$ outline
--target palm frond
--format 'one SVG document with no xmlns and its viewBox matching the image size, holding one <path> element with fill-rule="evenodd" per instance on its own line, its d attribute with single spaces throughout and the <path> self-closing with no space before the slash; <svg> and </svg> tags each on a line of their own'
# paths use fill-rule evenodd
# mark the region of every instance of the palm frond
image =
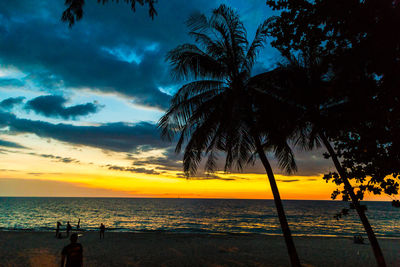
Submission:
<svg viewBox="0 0 400 267">
<path fill-rule="evenodd" d="M 290 146 L 285 142 L 280 145 L 276 146 L 274 152 L 276 159 L 277 157 L 279 167 L 284 170 L 287 172 L 285 173 L 291 174 L 297 171 L 297 167 L 292 149 L 291 150 Z"/>
<path fill-rule="evenodd" d="M 224 47 L 223 43 L 220 42 L 212 39 L 211 37 L 204 33 L 192 31 L 188 33 L 194 38 L 196 42 L 203 46 L 207 54 L 216 59 L 222 58 L 224 54 L 225 50 L 224 52 L 225 47 Z"/>
<path fill-rule="evenodd" d="M 191 32 L 203 32 L 208 30 L 209 28 L 210 30 L 210 25 L 209 21 L 205 15 L 203 14 L 197 13 L 190 16 L 186 23 Z"/>
<path fill-rule="evenodd" d="M 204 52 L 197 46 L 193 44 L 183 44 L 172 50 L 168 53 L 166 59 L 171 62 L 173 74 L 178 78 L 188 79 L 195 78 L 193 79 L 211 77 L 209 78 L 219 79 L 223 78 L 226 73 L 223 65 L 218 61 Z"/>
<path fill-rule="evenodd" d="M 244 68 L 250 73 L 252 67 L 253 67 L 259 49 L 263 47 L 266 40 L 267 35 L 267 31 L 268 21 L 266 21 L 260 25 L 257 29 L 255 36 L 255 37 L 248 50 L 247 49 L 246 60 L 245 59 L 244 64 L 243 68 Z"/>
</svg>

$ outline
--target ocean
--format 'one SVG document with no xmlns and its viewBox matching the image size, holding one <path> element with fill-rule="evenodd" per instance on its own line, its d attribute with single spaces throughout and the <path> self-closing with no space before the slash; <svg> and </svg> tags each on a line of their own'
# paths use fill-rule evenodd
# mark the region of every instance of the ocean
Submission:
<svg viewBox="0 0 400 267">
<path fill-rule="evenodd" d="M 79 218 L 82 231 L 89 231 L 98 230 L 100 223 L 105 223 L 107 231 L 134 232 L 150 232 L 154 231 L 192 233 L 239 233 L 282 234 L 273 200 L 206 199 L 149 199 L 127 198 L 36 198 L 0 197 L 0 231 L 54 231 L 57 221 L 61 221 L 63 230 L 68 220 L 75 230 Z M 349 204 L 339 201 L 313 201 L 287 200 L 283 202 L 291 230 L 293 235 L 314 236 L 352 236 L 359 233 L 365 234 L 355 210 L 350 210 L 349 215 L 337 220 L 333 216 L 343 208 L 347 208 Z M 368 206 L 367 216 L 377 236 L 400 238 L 400 209 L 393 207 L 390 202 L 363 202 Z"/>
</svg>

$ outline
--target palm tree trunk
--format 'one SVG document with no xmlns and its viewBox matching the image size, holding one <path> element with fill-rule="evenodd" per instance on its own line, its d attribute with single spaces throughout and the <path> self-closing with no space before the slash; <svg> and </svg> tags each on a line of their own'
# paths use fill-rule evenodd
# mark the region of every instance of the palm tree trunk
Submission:
<svg viewBox="0 0 400 267">
<path fill-rule="evenodd" d="M 367 234 L 375 256 L 377 263 L 378 267 L 385 267 L 386 265 L 383 254 L 373 230 L 365 214 L 364 210 L 361 206 L 348 179 L 346 171 L 342 167 L 333 148 L 327 139 L 324 133 L 319 133 L 320 136 L 332 159 L 336 168 L 340 175 L 343 181 L 345 188 L 348 192 L 351 198 L 353 204 L 359 216 Z"/>
<path fill-rule="evenodd" d="M 265 154 L 260 141 L 258 137 L 255 137 L 255 141 L 258 154 L 263 165 L 267 173 L 271 188 L 274 198 L 274 200 L 278 214 L 279 219 L 286 244 L 290 258 L 291 266 L 296 267 L 301 267 L 299 259 L 294 243 L 288 223 L 286 217 L 283 207 L 278 188 L 275 180 L 273 171 Z"/>
</svg>

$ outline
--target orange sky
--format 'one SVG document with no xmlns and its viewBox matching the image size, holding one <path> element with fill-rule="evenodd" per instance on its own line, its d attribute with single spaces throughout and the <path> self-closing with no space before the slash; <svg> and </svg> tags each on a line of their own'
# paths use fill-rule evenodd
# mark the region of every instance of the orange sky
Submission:
<svg viewBox="0 0 400 267">
<path fill-rule="evenodd" d="M 3 154 L 0 164 L 0 196 L 26 196 L 115 197 L 206 198 L 234 198 L 257 199 L 271 199 L 272 195 L 266 175 L 262 174 L 237 173 L 225 174 L 221 172 L 217 173 L 219 179 L 188 179 L 177 177 L 177 171 L 167 171 L 160 174 L 148 174 L 111 170 L 106 167 L 107 164 L 123 166 L 128 166 L 132 163 L 125 158 L 125 154 L 106 152 L 94 148 L 84 147 L 75 147 L 52 140 L 48 141 L 30 136 L 17 136 L 8 140 L 22 143 L 28 139 L 30 147 L 35 149 L 35 154 L 23 149 L 15 150 L 8 149 L 7 153 Z M 292 176 L 276 175 L 277 180 L 282 199 L 310 199 L 329 200 L 331 192 L 336 188 L 332 183 L 326 183 L 320 176 Z M 52 151 L 67 157 L 73 158 L 76 162 L 65 163 L 53 158 L 43 158 L 36 155 Z M 144 158 L 156 155 L 160 155 L 162 151 L 155 150 L 145 152 L 135 156 Z M 156 168 L 156 165 L 147 165 L 146 168 Z M 373 199 L 368 195 L 366 199 Z M 381 200 L 390 200 L 385 198 Z"/>
<path fill-rule="evenodd" d="M 216 173 L 219 179 L 186 179 L 179 176 L 177 171 L 167 171 L 157 174 L 135 173 L 127 171 L 110 170 L 106 165 L 131 166 L 131 160 L 126 158 L 126 153 L 105 151 L 95 148 L 81 146 L 79 147 L 53 140 L 46 140 L 30 135 L 21 135 L 12 137 L 7 136 L 8 141 L 17 142 L 24 145 L 29 144 L 30 149 L 8 149 L 1 155 L 0 168 L 0 196 L 49 196 L 86 197 L 121 197 L 192 198 L 234 198 L 257 199 L 273 199 L 266 174 L 237 173 L 225 174 L 221 172 Z M 328 200 L 336 185 L 323 181 L 322 175 L 306 176 L 288 176 L 276 174 L 276 178 L 282 199 L 309 199 Z M 149 157 L 162 156 L 162 150 L 153 150 L 135 154 L 136 157 L 145 159 Z M 59 155 L 73 159 L 73 162 L 65 163 L 55 158 L 39 157 L 40 154 L 51 152 L 54 156 Z M 378 198 L 367 194 L 366 199 L 391 200 L 386 196 Z M 158 165 L 146 164 L 145 169 L 156 169 Z"/>
</svg>

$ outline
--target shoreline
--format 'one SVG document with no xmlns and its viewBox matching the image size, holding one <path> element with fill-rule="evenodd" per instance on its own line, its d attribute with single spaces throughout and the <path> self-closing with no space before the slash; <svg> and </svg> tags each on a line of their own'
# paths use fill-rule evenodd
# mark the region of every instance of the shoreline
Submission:
<svg viewBox="0 0 400 267">
<path fill-rule="evenodd" d="M 289 260 L 283 236 L 256 234 L 226 234 L 154 232 L 150 233 L 115 232 L 105 232 L 105 239 L 100 240 L 98 232 L 90 231 L 78 232 L 83 235 L 78 239 L 84 249 L 84 266 L 244 266 L 289 266 Z M 24 232 L 0 231 L 0 266 L 59 266 L 60 253 L 62 248 L 69 243 L 68 238 L 56 239 L 53 232 Z M 308 266 L 375 266 L 375 261 L 371 247 L 367 244 L 354 244 L 352 238 L 340 237 L 325 237 L 295 236 L 294 241 L 302 263 Z M 400 266 L 400 239 L 379 239 L 388 266 Z"/>
<path fill-rule="evenodd" d="M 118 229 L 106 229 L 107 233 L 128 234 L 130 233 L 135 234 L 152 234 L 191 235 L 215 235 L 238 236 L 264 236 L 279 237 L 283 237 L 283 233 L 266 233 L 258 232 L 260 233 L 250 232 L 229 232 L 197 231 L 179 231 L 157 230 L 134 230 L 128 229 L 124 230 Z M 329 238 L 341 238 L 352 239 L 354 235 L 341 235 L 319 234 L 300 234 L 292 233 L 292 237 Z M 42 229 L 0 229 L 0 234 L 1 232 L 22 233 L 55 233 L 55 229 L 44 230 Z M 81 229 L 77 231 L 73 229 L 70 233 L 97 233 L 100 231 L 97 229 Z M 400 236 L 393 236 L 375 235 L 379 239 L 396 240 L 400 240 Z M 367 233 L 362 233 L 361 235 L 367 239 Z M 63 229 L 59 232 L 65 234 L 65 230 Z"/>
</svg>

